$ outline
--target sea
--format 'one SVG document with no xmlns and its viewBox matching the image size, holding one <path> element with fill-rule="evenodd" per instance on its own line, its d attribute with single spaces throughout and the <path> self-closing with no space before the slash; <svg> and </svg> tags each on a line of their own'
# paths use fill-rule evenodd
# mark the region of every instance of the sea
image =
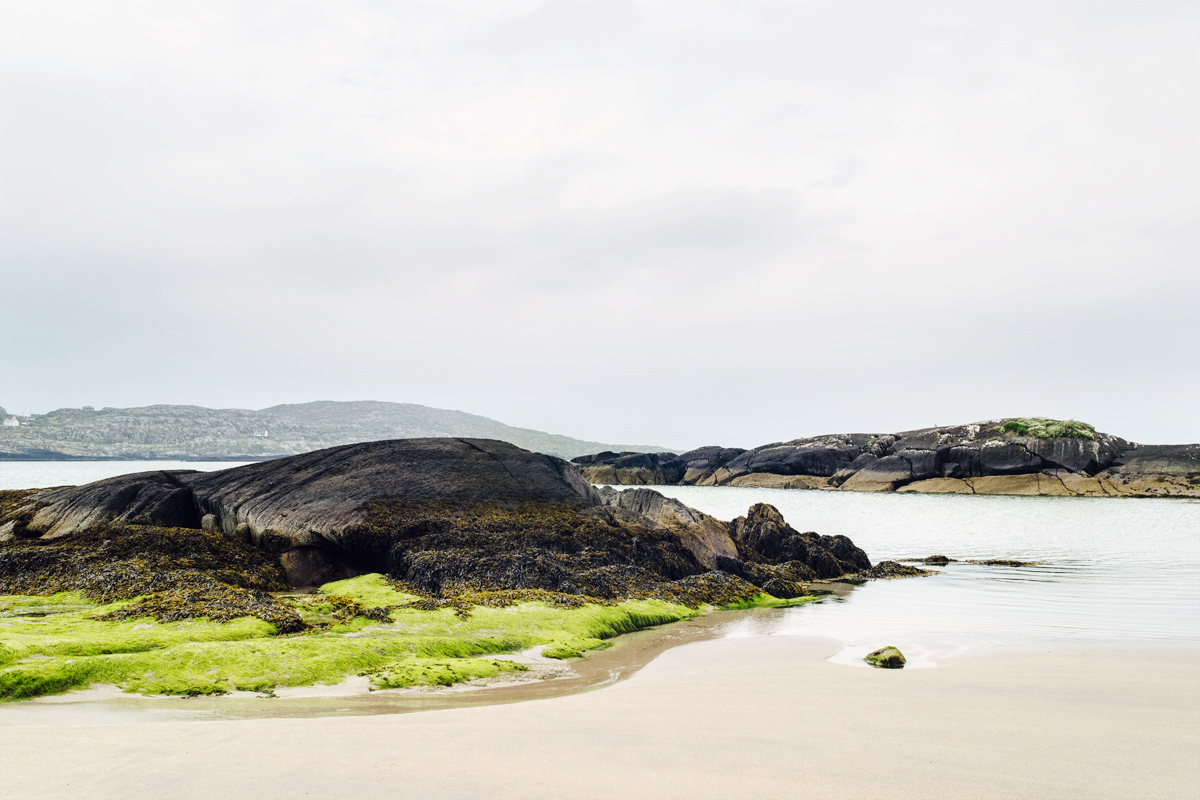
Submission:
<svg viewBox="0 0 1200 800">
<path fill-rule="evenodd" d="M 945 555 L 956 560 L 927 577 L 871 581 L 856 587 L 843 587 L 812 605 L 723 616 L 719 635 L 726 637 L 813 635 L 838 640 L 843 647 L 832 661 L 862 666 L 862 656 L 879 646 L 896 645 L 907 655 L 909 668 L 931 667 L 975 647 L 1035 648 L 1065 644 L 1139 646 L 1200 645 L 1200 500 L 888 494 L 752 488 L 661 486 L 651 488 L 725 521 L 744 514 L 755 503 L 771 503 L 796 530 L 849 536 L 874 562 Z M 132 472 L 171 469 L 214 470 L 239 466 L 231 462 L 191 462 L 75 461 L 71 462 L 0 462 L 0 489 L 47 487 L 83 483 Z M 989 566 L 969 562 L 995 559 L 1032 562 L 1031 567 Z"/>
</svg>

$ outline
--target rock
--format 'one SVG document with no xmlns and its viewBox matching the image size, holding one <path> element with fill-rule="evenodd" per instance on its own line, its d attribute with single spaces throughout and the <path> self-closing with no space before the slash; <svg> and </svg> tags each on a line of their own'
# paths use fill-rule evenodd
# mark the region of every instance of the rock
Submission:
<svg viewBox="0 0 1200 800">
<path fill-rule="evenodd" d="M 202 510 L 219 515 L 224 531 L 232 534 L 240 523 L 249 524 L 256 536 L 269 529 L 295 539 L 298 545 L 308 544 L 309 533 L 336 541 L 339 530 L 366 522 L 366 502 L 384 498 L 488 501 L 505 503 L 538 502 L 586 506 L 599 505 L 599 496 L 567 462 L 494 440 L 444 438 L 392 440 L 345 446 L 211 473 L 199 473 L 188 480 Z"/>
<path fill-rule="evenodd" d="M 888 560 L 881 562 L 858 573 L 855 577 L 862 579 L 891 579 L 909 577 L 920 577 L 935 574 L 932 570 L 925 570 Z"/>
<path fill-rule="evenodd" d="M 863 660 L 875 668 L 898 669 L 905 667 L 906 659 L 898 648 L 892 646 L 888 646 L 874 651 L 867 655 Z"/>
<path fill-rule="evenodd" d="M 1113 475 L 1132 476 L 1166 475 L 1175 476 L 1189 476 L 1200 475 L 1200 444 L 1174 445 L 1143 445 L 1133 444 L 1123 450 L 1108 468 L 1108 472 Z"/>
<path fill-rule="evenodd" d="M 679 456 L 678 460 L 683 463 L 685 471 L 681 483 L 689 485 L 696 485 L 708 480 L 717 470 L 723 467 L 729 462 L 746 451 L 742 448 L 728 448 L 717 446 L 708 446 L 685 452 Z"/>
<path fill-rule="evenodd" d="M 1037 566 L 1037 562 L 1025 562 L 1016 560 L 1000 559 L 991 559 L 981 560 L 969 559 L 967 563 L 990 566 L 1021 567 Z"/>
<path fill-rule="evenodd" d="M 789 562 L 795 562 L 811 571 L 811 576 L 804 574 L 804 578 L 831 579 L 871 568 L 871 563 L 865 553 L 844 536 L 823 536 L 812 532 L 800 533 L 787 524 L 780 513 L 772 506 L 760 503 L 751 507 L 745 517 L 739 517 L 729 523 L 729 535 L 736 545 L 743 561 L 765 565 L 779 565 Z"/>
<path fill-rule="evenodd" d="M 150 473 L 59 490 L 13 495 L 0 510 L 0 524 L 37 523 L 39 533 L 69 538 L 98 526 L 170 519 L 172 525 L 215 533 L 233 543 L 247 543 L 277 559 L 291 585 L 312 585 L 368 572 L 383 572 L 423 592 L 442 596 L 478 589 L 539 589 L 607 598 L 632 596 L 695 597 L 710 589 L 718 599 L 740 585 L 786 597 L 802 594 L 807 580 L 869 568 L 870 560 L 847 538 L 795 532 L 771 506 L 755 505 L 745 518 L 726 524 L 649 489 L 596 491 L 570 463 L 492 440 L 411 439 L 351 445 L 210 473 Z M 720 570 L 731 579 L 697 577 Z"/>
<path fill-rule="evenodd" d="M 766 473 L 748 473 L 728 480 L 724 485 L 736 487 L 766 488 L 807 489 L 818 489 L 833 488 L 834 484 L 832 479 L 818 476 L 796 475 L 777 475 Z"/>
<path fill-rule="evenodd" d="M 748 473 L 768 473 L 782 475 L 807 475 L 830 478 L 854 461 L 877 437 L 866 434 L 849 434 L 842 436 L 817 437 L 767 445 L 744 452 L 731 460 L 723 467 L 729 480 Z"/>
<path fill-rule="evenodd" d="M 191 471 L 159 471 L 120 476 L 77 487 L 64 487 L 39 493 L 30 505 L 18 512 L 27 519 L 25 526 L 29 536 L 50 539 L 69 535 L 108 523 L 140 523 L 169 527 L 200 528 L 201 517 L 186 481 L 201 473 Z"/>
<path fill-rule="evenodd" d="M 903 561 L 914 563 L 921 563 L 931 565 L 944 566 L 957 560 L 940 554 L 928 556 L 924 558 L 914 559 L 903 559 Z"/>
<path fill-rule="evenodd" d="M 330 558 L 326 550 L 311 546 L 291 549 L 282 553 L 279 558 L 281 564 L 285 571 L 289 585 L 296 587 L 308 587 L 353 577 L 360 572 Z"/>
<path fill-rule="evenodd" d="M 845 434 L 811 437 L 765 445 L 745 451 L 714 447 L 699 448 L 676 457 L 674 472 L 662 469 L 618 475 L 612 470 L 587 473 L 590 480 L 666 483 L 682 464 L 683 476 L 676 483 L 699 485 L 818 489 L 838 488 L 847 491 L 1080 496 L 1200 496 L 1200 445 L 1147 446 L 1134 444 L 1075 421 L 1007 418 L 963 425 L 927 428 L 893 434 Z M 636 454 L 608 453 L 608 457 L 630 458 Z"/>
<path fill-rule="evenodd" d="M 571 461 L 581 470 L 587 482 L 599 484 L 634 485 L 653 485 L 676 484 L 683 480 L 686 470 L 685 464 L 673 452 L 649 453 L 632 452 L 616 453 L 607 451 L 593 455 L 578 457 Z"/>
<path fill-rule="evenodd" d="M 710 569 L 718 569 L 719 558 L 738 559 L 737 549 L 730 537 L 725 523 L 652 490 L 646 489 L 633 489 L 619 491 L 606 487 L 599 492 L 605 504 L 619 507 L 637 514 L 677 533 L 685 547 L 694 555 L 699 562 Z"/>
</svg>

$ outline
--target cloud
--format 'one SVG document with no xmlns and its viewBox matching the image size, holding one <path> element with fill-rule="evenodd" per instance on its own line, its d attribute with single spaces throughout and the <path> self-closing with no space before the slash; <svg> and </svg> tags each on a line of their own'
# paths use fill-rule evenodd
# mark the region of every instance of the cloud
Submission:
<svg viewBox="0 0 1200 800">
<path fill-rule="evenodd" d="M 0 318 L 0 338 L 23 345 L 0 354 L 3 402 L 23 409 L 168 401 L 239 407 L 336 396 L 431 402 L 600 440 L 747 443 L 845 427 L 899 427 L 980 416 L 988 408 L 1054 392 L 1060 409 L 1076 403 L 1136 439 L 1200 439 L 1184 412 L 1199 388 L 1182 344 L 1200 334 L 1194 303 L 1200 294 L 1195 7 L 1187 4 L 889 4 L 712 2 L 345 3 L 9 3 L 0 43 L 0 201 L 4 287 L 22 302 Z M 1166 389 L 1138 400 L 1097 390 L 1095 372 L 1117 364 Z M 753 414 L 727 398 L 752 398 Z"/>
</svg>

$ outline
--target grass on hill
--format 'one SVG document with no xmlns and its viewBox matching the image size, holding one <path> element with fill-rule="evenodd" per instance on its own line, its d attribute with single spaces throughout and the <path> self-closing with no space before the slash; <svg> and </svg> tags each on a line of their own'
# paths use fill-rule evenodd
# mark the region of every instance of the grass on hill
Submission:
<svg viewBox="0 0 1200 800">
<path fill-rule="evenodd" d="M 1037 438 L 1075 438 L 1091 440 L 1095 438 L 1095 428 L 1089 424 L 1073 420 L 1057 420 L 1045 418 L 1017 418 L 1005 422 L 1001 427 L 1002 432 L 1012 433 L 1021 436 L 1031 436 Z"/>
</svg>

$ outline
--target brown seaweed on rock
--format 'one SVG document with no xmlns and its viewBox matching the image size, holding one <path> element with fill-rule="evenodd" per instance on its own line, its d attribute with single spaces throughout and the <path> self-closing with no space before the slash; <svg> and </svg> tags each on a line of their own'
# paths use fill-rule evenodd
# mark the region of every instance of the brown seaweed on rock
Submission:
<svg viewBox="0 0 1200 800">
<path fill-rule="evenodd" d="M 287 589 L 286 579 L 277 560 L 255 548 L 222 535 L 198 530 L 134 525 L 105 525 L 62 539 L 18 539 L 0 543 L 0 595 L 47 595 L 74 590 L 101 604 L 143 596 L 139 602 L 106 618 L 116 619 L 149 616 L 164 622 L 198 616 L 222 621 L 250 615 L 276 625 L 281 633 L 300 629 L 303 625 L 294 611 L 265 592 Z"/>
<path fill-rule="evenodd" d="M 123 608 L 93 618 L 101 620 L 124 620 L 149 617 L 161 622 L 175 622 L 197 617 L 205 617 L 215 622 L 226 622 L 243 617 L 255 617 L 274 625 L 278 633 L 292 633 L 301 631 L 307 627 L 295 609 L 266 592 L 227 585 L 196 574 L 183 574 L 174 576 L 174 586 L 168 590 L 152 593 Z"/>
<path fill-rule="evenodd" d="M 745 517 L 738 517 L 729 523 L 729 532 L 746 567 L 748 577 L 758 583 L 757 578 L 789 580 L 814 579 L 830 579 L 871 568 L 871 563 L 866 554 L 847 537 L 839 535 L 829 536 L 808 532 L 798 532 L 788 524 L 778 510 L 771 505 L 759 503 L 751 506 Z M 786 571 L 757 571 L 749 565 L 764 567 L 786 567 Z"/>
<path fill-rule="evenodd" d="M 656 585 L 707 572 L 672 531 L 633 523 L 605 507 L 582 508 L 563 504 L 530 503 L 508 506 L 492 503 L 458 501 L 382 500 L 368 503 L 369 524 L 342 534 L 358 553 L 369 552 L 385 563 L 388 575 L 422 593 L 437 597 L 455 597 L 469 592 L 529 589 L 606 599 L 652 594 Z"/>
</svg>

